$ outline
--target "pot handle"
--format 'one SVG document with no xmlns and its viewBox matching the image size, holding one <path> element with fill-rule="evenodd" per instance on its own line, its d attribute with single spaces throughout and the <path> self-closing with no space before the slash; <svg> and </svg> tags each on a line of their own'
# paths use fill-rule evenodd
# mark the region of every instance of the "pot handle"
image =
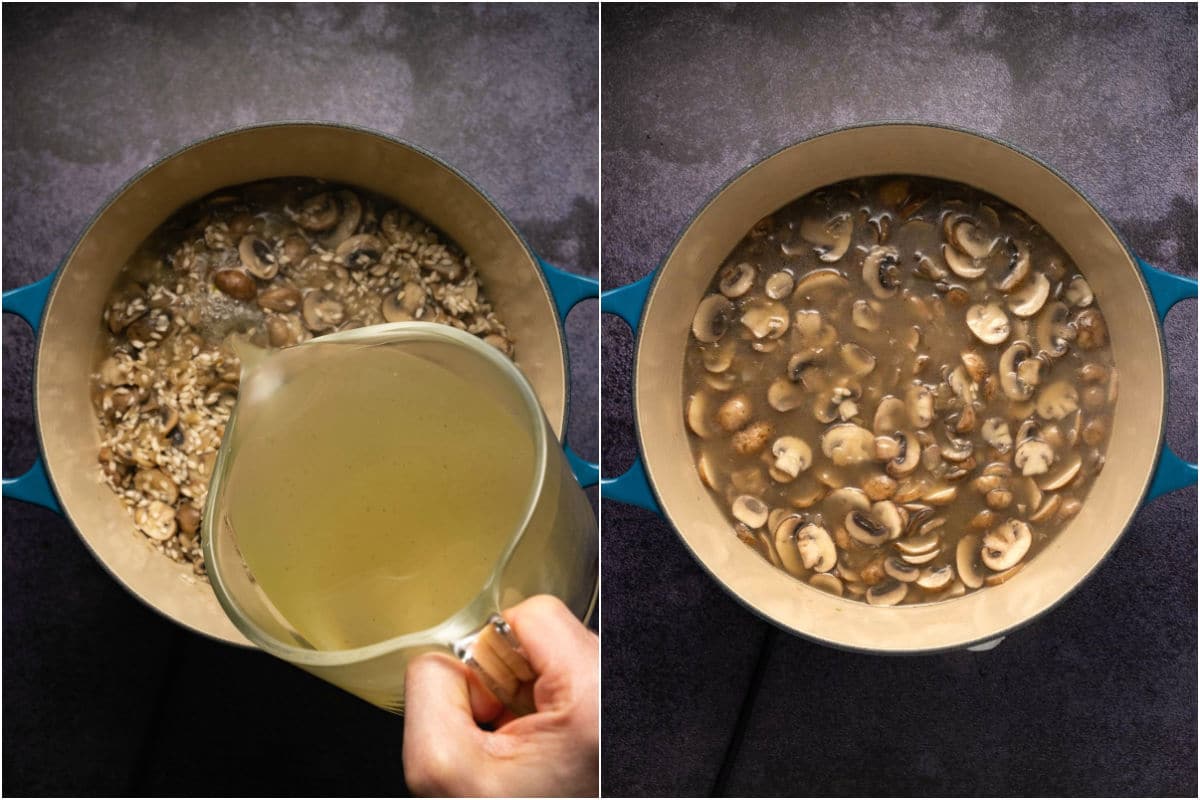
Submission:
<svg viewBox="0 0 1200 800">
<path fill-rule="evenodd" d="M 14 314 L 22 318 L 31 328 L 36 336 L 39 330 L 48 295 L 56 277 L 55 272 L 31 284 L 4 292 L 2 296 L 4 313 Z M 30 469 L 16 478 L 4 478 L 2 484 L 4 497 L 10 497 L 44 507 L 58 513 L 62 513 L 47 476 L 40 455 Z"/>
<path fill-rule="evenodd" d="M 554 267 L 539 257 L 537 261 L 547 281 L 561 325 L 565 325 L 566 317 L 573 307 L 585 299 L 596 298 L 599 294 L 599 283 L 596 279 L 576 275 Z M 599 480 L 600 468 L 599 464 L 590 462 L 580 456 L 568 445 L 564 444 L 567 461 L 580 485 L 585 488 L 596 484 Z"/>
<path fill-rule="evenodd" d="M 630 468 L 617 478 L 601 479 L 600 483 L 602 497 L 633 505 L 661 514 L 646 474 L 640 453 Z M 654 277 L 653 273 L 635 282 L 600 294 L 601 312 L 618 316 L 626 322 L 636 336 L 645 302 Z"/>
<path fill-rule="evenodd" d="M 1136 259 L 1144 276 L 1154 302 L 1158 318 L 1161 325 L 1170 309 L 1181 300 L 1197 297 L 1197 283 L 1195 279 L 1179 276 L 1153 267 L 1141 259 Z M 1147 502 L 1163 494 L 1197 483 L 1198 471 L 1197 464 L 1186 462 L 1173 452 L 1164 442 L 1154 476 L 1146 497 Z"/>
</svg>

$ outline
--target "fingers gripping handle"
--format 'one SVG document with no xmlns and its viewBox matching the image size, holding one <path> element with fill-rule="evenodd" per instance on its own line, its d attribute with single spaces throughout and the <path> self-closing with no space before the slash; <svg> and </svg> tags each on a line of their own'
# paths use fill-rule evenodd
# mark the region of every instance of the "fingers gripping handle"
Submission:
<svg viewBox="0 0 1200 800">
<path fill-rule="evenodd" d="M 510 711 L 519 716 L 532 713 L 536 710 L 533 701 L 533 686 L 536 676 L 511 628 L 499 614 L 493 614 L 480 631 L 456 642 L 453 647 L 455 654 L 471 669 L 475 672 L 482 682 Z"/>
</svg>

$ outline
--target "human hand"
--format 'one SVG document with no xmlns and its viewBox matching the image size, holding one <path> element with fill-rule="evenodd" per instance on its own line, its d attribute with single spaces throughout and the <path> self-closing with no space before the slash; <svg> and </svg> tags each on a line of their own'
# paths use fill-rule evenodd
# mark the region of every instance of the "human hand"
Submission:
<svg viewBox="0 0 1200 800">
<path fill-rule="evenodd" d="M 598 792 L 599 732 L 599 645 L 597 636 L 581 624 L 558 598 L 543 595 L 527 599 L 504 613 L 537 677 L 532 690 L 536 712 L 516 718 L 484 687 L 468 667 L 447 655 L 429 654 L 414 659 L 407 668 L 403 766 L 409 787 L 415 794 L 454 796 L 596 796 Z M 480 724 L 491 724 L 494 730 L 484 730 Z"/>
</svg>

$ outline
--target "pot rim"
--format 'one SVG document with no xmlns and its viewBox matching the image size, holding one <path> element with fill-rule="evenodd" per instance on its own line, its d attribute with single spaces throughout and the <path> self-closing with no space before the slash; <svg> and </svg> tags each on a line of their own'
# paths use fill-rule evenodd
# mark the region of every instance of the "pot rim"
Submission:
<svg viewBox="0 0 1200 800">
<path fill-rule="evenodd" d="M 564 403 L 560 437 L 565 437 L 567 424 L 570 418 L 570 367 L 564 322 L 557 313 L 548 281 L 542 269 L 540 260 L 524 236 L 500 207 L 477 183 L 437 154 L 406 140 L 364 126 L 334 121 L 285 119 L 234 126 L 194 140 L 151 161 L 109 194 L 87 221 L 52 271 L 53 279 L 47 292 L 42 314 L 43 321 L 59 289 L 65 268 L 98 221 L 120 197 L 139 183 L 145 176 L 165 163 L 193 149 L 225 137 L 254 131 L 287 127 L 305 127 L 342 130 L 369 135 L 411 150 L 429 159 L 461 180 L 486 202 L 510 230 L 530 258 L 556 324 L 563 359 L 564 383 Z M 43 464 L 47 482 L 61 509 L 61 513 L 96 562 L 137 601 L 168 621 L 214 641 L 249 649 L 258 649 L 249 641 L 237 641 L 221 637 L 173 617 L 133 590 L 100 556 L 87 537 L 67 504 L 62 501 L 46 452 L 39 411 L 40 403 L 37 378 L 41 363 L 41 352 L 45 329 L 39 324 L 34 339 L 34 357 L 31 374 L 33 422 L 38 453 Z M 592 608 L 598 593 L 598 578 L 593 593 Z"/>
<path fill-rule="evenodd" d="M 638 458 L 645 467 L 647 485 L 664 518 L 694 560 L 724 592 L 742 607 L 779 630 L 825 646 L 844 651 L 872 655 L 916 656 L 956 651 L 998 641 L 1050 613 L 1088 581 L 1107 560 L 1130 526 L 1144 503 L 1154 474 L 1153 468 L 1144 478 L 1138 494 L 1138 501 L 1130 510 L 1103 556 L 1077 581 L 1058 598 L 1041 610 L 998 631 L 970 640 L 941 646 L 906 649 L 885 649 L 856 646 L 825 639 L 793 627 L 773 617 L 746 601 L 703 561 L 670 516 L 654 481 L 646 456 L 638 410 L 640 364 L 643 344 L 647 339 L 644 315 L 635 332 L 631 390 L 633 401 L 633 421 Z M 1018 146 L 996 137 L 958 126 L 943 123 L 908 120 L 874 120 L 823 130 L 780 147 L 744 166 L 707 196 L 683 226 L 654 270 L 646 294 L 646 306 L 654 295 L 665 268 L 700 216 L 736 182 L 771 159 L 793 148 L 821 138 L 867 128 L 903 127 L 940 129 L 967 135 L 1002 146 L 1044 168 L 1078 195 L 1097 215 L 1112 234 L 1130 260 L 1145 301 L 1154 309 L 1154 303 L 1144 276 L 1137 267 L 1138 259 L 1121 233 L 1089 197 L 1054 167 Z M 1159 431 L 1154 449 L 1154 465 L 1158 464 L 1164 447 L 1167 394 L 1165 386 L 1159 414 Z M 1161 325 L 1155 325 L 1156 352 L 1166 376 L 1166 354 Z"/>
</svg>

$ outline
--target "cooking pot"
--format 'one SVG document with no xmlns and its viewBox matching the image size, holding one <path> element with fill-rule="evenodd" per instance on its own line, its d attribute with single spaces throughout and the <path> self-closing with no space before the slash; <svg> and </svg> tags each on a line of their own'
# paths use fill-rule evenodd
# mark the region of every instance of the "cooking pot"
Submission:
<svg viewBox="0 0 1200 800">
<path fill-rule="evenodd" d="M 193 575 L 190 565 L 176 564 L 151 548 L 111 490 L 98 479 L 99 430 L 90 399 L 89 382 L 102 333 L 101 315 L 119 270 L 141 242 L 176 210 L 222 187 L 277 177 L 306 176 L 354 185 L 396 200 L 439 228 L 470 254 L 494 305 L 517 342 L 517 364 L 531 384 L 555 435 L 561 439 L 568 411 L 568 365 L 562 321 L 575 303 L 597 294 L 597 281 L 557 270 L 538 258 L 504 214 L 464 175 L 425 150 L 379 133 L 345 125 L 318 123 L 274 123 L 233 130 L 199 141 L 146 168 L 113 195 L 92 219 L 56 271 L 33 284 L 3 293 L 3 311 L 21 316 L 35 331 L 34 411 L 41 456 L 24 475 L 3 481 L 3 494 L 50 508 L 65 515 L 103 566 L 134 595 L 169 618 L 200 633 L 235 644 L 250 645 L 224 614 L 209 585 Z M 568 450 L 567 460 L 582 485 L 595 484 L 599 469 Z"/>
<path fill-rule="evenodd" d="M 1048 611 L 1080 585 L 1112 550 L 1143 501 L 1196 482 L 1198 469 L 1163 447 L 1167 365 L 1160 326 L 1172 304 L 1197 294 L 1197 282 L 1154 269 L 1134 256 L 1104 215 L 1049 166 L 1007 144 L 963 130 L 924 124 L 873 124 L 834 131 L 794 144 L 746 169 L 715 193 L 684 229 L 655 273 L 635 283 L 603 294 L 601 310 L 621 316 L 636 332 L 633 401 L 640 458 L 624 476 L 601 481 L 601 496 L 658 511 L 669 520 L 689 550 L 714 579 L 750 610 L 784 629 L 828 645 L 875 653 L 915 653 L 994 645 L 1004 634 Z M 997 196 L 1037 220 L 1083 270 L 1107 319 L 1120 382 L 1107 461 L 1077 517 L 1011 581 L 944 603 L 878 608 L 828 594 L 802 583 L 769 564 L 736 538 L 723 511 L 698 478 L 685 426 L 682 378 L 692 316 L 713 275 L 732 248 L 759 219 L 817 188 L 854 178 L 890 174 L 927 176 L 966 184 Z"/>
</svg>

